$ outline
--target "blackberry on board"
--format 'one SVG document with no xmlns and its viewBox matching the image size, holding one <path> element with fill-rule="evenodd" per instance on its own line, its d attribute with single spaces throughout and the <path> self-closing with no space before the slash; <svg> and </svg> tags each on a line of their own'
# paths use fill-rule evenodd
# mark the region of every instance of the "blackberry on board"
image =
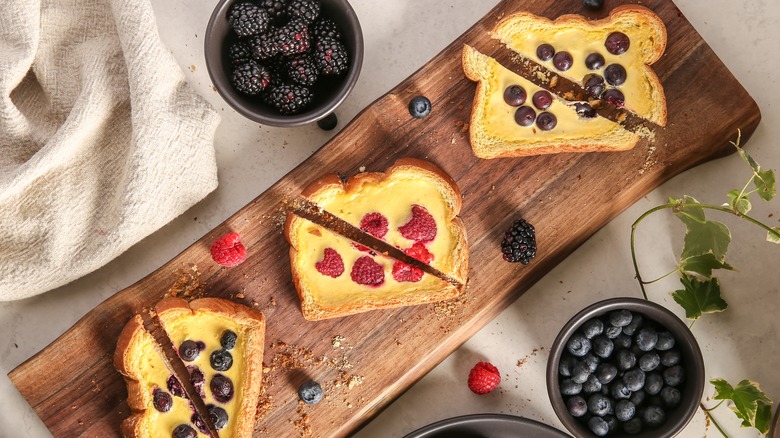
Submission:
<svg viewBox="0 0 780 438">
<path fill-rule="evenodd" d="M 228 20 L 232 28 L 239 36 L 243 37 L 260 34 L 264 33 L 268 28 L 270 20 L 267 12 L 253 3 L 243 2 L 232 6 L 228 14 Z"/>
<path fill-rule="evenodd" d="M 299 113 L 307 108 L 311 104 L 313 97 L 311 90 L 301 85 L 289 83 L 285 83 L 280 85 L 272 87 L 268 92 L 264 93 L 265 101 L 283 115 L 290 115 Z"/>
<path fill-rule="evenodd" d="M 253 59 L 235 67 L 231 81 L 236 90 L 242 93 L 250 95 L 255 95 L 267 88 L 271 81 L 270 72 L 267 68 L 259 64 Z"/>
<path fill-rule="evenodd" d="M 277 29 L 274 35 L 274 41 L 279 53 L 283 56 L 289 56 L 308 51 L 310 47 L 310 38 L 308 26 L 303 20 L 297 19 L 293 19 L 285 25 Z"/>
<path fill-rule="evenodd" d="M 316 64 L 321 74 L 328 75 L 338 75 L 346 72 L 349 66 L 348 54 L 345 46 L 340 42 L 332 38 L 326 37 L 317 40 L 315 44 L 313 56 Z"/>
<path fill-rule="evenodd" d="M 343 37 L 340 29 L 334 21 L 326 18 L 321 18 L 310 27 L 310 31 L 311 37 L 315 40 L 328 37 L 336 40 L 341 41 Z"/>
<path fill-rule="evenodd" d="M 286 17 L 286 10 L 288 2 L 287 0 L 261 0 L 255 3 L 261 8 L 265 10 L 268 14 L 270 19 L 273 24 L 281 24 Z"/>
<path fill-rule="evenodd" d="M 311 58 L 307 53 L 292 56 L 286 60 L 286 69 L 287 77 L 292 81 L 301 85 L 308 86 L 312 86 L 317 80 L 319 76 L 319 73 L 316 66 Z"/>
<path fill-rule="evenodd" d="M 287 4 L 286 12 L 290 19 L 301 19 L 309 24 L 313 23 L 319 16 L 321 7 L 319 0 L 292 0 Z"/>
<path fill-rule="evenodd" d="M 525 265 L 529 263 L 536 255 L 536 246 L 535 231 L 534 227 L 523 219 L 517 219 L 506 232 L 504 237 L 501 243 L 501 247 L 504 259 L 510 262 L 520 262 Z"/>
</svg>

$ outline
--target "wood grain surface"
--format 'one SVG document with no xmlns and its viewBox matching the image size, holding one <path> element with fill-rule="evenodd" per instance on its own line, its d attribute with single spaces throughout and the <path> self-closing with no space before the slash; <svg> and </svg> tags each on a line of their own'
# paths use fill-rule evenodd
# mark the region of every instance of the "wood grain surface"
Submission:
<svg viewBox="0 0 780 438">
<path fill-rule="evenodd" d="M 479 160 L 472 155 L 466 132 L 475 85 L 463 77 L 459 58 L 464 42 L 480 48 L 490 45 L 488 31 L 505 15 L 522 9 L 552 18 L 565 13 L 580 13 L 599 19 L 609 11 L 588 12 L 579 3 L 550 0 L 517 0 L 503 2 L 413 75 L 369 106 L 325 146 L 241 210 L 152 274 L 100 304 L 54 342 L 8 375 L 55 436 L 113 436 L 128 413 L 125 384 L 111 361 L 118 334 L 131 315 L 169 295 L 227 297 L 262 310 L 267 318 L 266 385 L 254 436 L 302 436 L 308 429 L 313 436 L 346 436 L 357 429 L 450 354 L 611 219 L 667 179 L 700 163 L 734 152 L 729 143 L 741 128 L 743 144 L 761 119 L 757 105 L 670 0 L 642 1 L 666 22 L 669 41 L 665 55 L 653 66 L 667 91 L 669 126 L 656 131 L 655 141 L 642 140 L 632 151 L 616 153 L 564 154 L 511 159 Z M 455 178 L 463 194 L 462 216 L 471 245 L 469 287 L 457 301 L 373 312 L 312 323 L 302 318 L 290 275 L 288 247 L 283 237 L 279 204 L 283 197 L 297 194 L 314 177 L 333 170 L 350 176 L 363 166 L 369 171 L 382 170 L 399 157 L 427 158 Z M 519 216 L 536 225 L 539 253 L 529 266 L 502 261 L 499 243 L 505 229 Z M 209 243 L 231 229 L 239 233 L 249 252 L 249 260 L 234 268 L 221 268 L 209 258 Z M 299 406 L 295 388 L 307 377 L 323 382 L 327 398 L 316 406 Z M 406 103 L 415 95 L 426 95 L 433 103 L 433 112 L 423 120 L 410 118 Z M 498 48 L 490 54 L 504 61 L 511 58 Z M 608 1 L 609 8 L 622 2 Z"/>
</svg>

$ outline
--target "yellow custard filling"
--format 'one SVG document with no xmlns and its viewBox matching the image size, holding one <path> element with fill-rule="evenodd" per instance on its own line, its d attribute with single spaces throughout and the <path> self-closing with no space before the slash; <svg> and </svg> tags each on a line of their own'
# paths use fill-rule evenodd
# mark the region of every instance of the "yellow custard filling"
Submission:
<svg viewBox="0 0 780 438">
<path fill-rule="evenodd" d="M 635 13 L 623 13 L 621 19 L 604 26 L 594 26 L 583 19 L 579 20 L 567 21 L 565 25 L 553 24 L 547 20 L 528 14 L 520 14 L 518 19 L 522 24 L 516 22 L 498 27 L 495 31 L 495 37 L 512 50 L 539 63 L 554 72 L 582 85 L 584 76 L 594 73 L 603 76 L 605 68 L 611 64 L 621 64 L 627 72 L 625 83 L 614 87 L 622 92 L 625 97 L 625 107 L 640 116 L 658 122 L 661 115 L 659 96 L 662 92 L 660 85 L 651 70 L 644 64 L 654 61 L 653 44 L 665 36 L 656 33 L 657 27 L 648 24 L 648 17 Z M 536 55 L 537 48 L 542 44 L 551 44 L 556 52 L 565 51 L 572 55 L 573 63 L 570 69 L 563 71 L 556 69 L 552 60 L 542 61 Z M 605 47 L 605 41 L 610 33 L 620 31 L 629 37 L 630 43 L 628 50 L 618 55 L 610 53 Z M 593 53 L 600 53 L 605 59 L 604 67 L 594 70 L 589 70 L 585 64 L 586 57 Z M 527 30 L 522 32 L 516 30 L 521 27 Z"/>
<path fill-rule="evenodd" d="M 246 335 L 238 324 L 227 318 L 203 312 L 195 312 L 194 314 L 182 317 L 176 317 L 166 322 L 165 314 L 161 315 L 164 327 L 175 348 L 178 348 L 186 340 L 200 341 L 205 343 L 205 349 L 200 351 L 196 359 L 184 364 L 197 366 L 204 375 L 203 392 L 206 405 L 214 404 L 224 409 L 228 415 L 227 425 L 219 431 L 220 437 L 225 438 L 234 436 L 243 390 L 242 384 L 245 371 L 245 360 L 241 355 L 246 349 Z M 144 419 L 149 425 L 144 429 L 150 431 L 152 437 L 171 437 L 174 429 L 181 424 L 186 424 L 196 430 L 199 436 L 207 437 L 190 421 L 194 412 L 188 400 L 174 395 L 172 409 L 167 412 L 160 412 L 153 406 L 153 392 L 157 388 L 169 393 L 166 381 L 172 374 L 167 368 L 155 347 L 155 342 L 147 332 L 140 330 L 138 336 L 147 337 L 141 344 L 143 351 L 138 356 L 142 362 L 137 366 L 144 378 L 147 411 Z M 227 328 L 238 334 L 235 347 L 229 351 L 233 357 L 233 365 L 227 371 L 215 371 L 210 365 L 210 356 L 215 351 L 221 349 L 220 338 Z M 222 374 L 229 378 L 233 384 L 233 397 L 226 403 L 221 403 L 214 399 L 210 386 L 211 378 L 217 373 Z"/>
</svg>

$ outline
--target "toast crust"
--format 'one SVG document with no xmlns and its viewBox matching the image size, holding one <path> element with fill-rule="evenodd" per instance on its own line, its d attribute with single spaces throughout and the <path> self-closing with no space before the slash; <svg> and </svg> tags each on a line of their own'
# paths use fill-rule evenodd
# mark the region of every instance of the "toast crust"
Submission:
<svg viewBox="0 0 780 438">
<path fill-rule="evenodd" d="M 337 174 L 327 174 L 313 181 L 302 190 L 302 196 L 314 201 L 328 193 L 358 193 L 365 187 L 375 186 L 393 178 L 396 173 L 415 173 L 435 183 L 447 205 L 447 218 L 448 228 L 456 239 L 454 255 L 454 272 L 444 272 L 460 281 L 461 285 L 457 286 L 434 277 L 430 280 L 435 286 L 419 293 L 404 294 L 380 298 L 369 296 L 336 305 L 322 305 L 313 297 L 304 279 L 305 273 L 300 270 L 297 261 L 300 241 L 300 230 L 305 220 L 289 213 L 285 225 L 285 237 L 290 245 L 290 255 L 292 276 L 301 305 L 302 313 L 307 320 L 318 320 L 342 316 L 371 310 L 420 304 L 453 298 L 459 294 L 466 282 L 468 271 L 468 251 L 464 224 L 458 216 L 462 206 L 461 194 L 453 179 L 437 166 L 427 161 L 414 158 L 401 158 L 383 172 L 361 172 L 344 182 Z M 415 283 L 409 283 L 409 290 L 415 292 Z"/>
<path fill-rule="evenodd" d="M 260 311 L 224 299 L 214 298 L 201 298 L 189 302 L 180 298 L 169 297 L 162 300 L 155 306 L 155 311 L 164 327 L 169 326 L 184 318 L 197 313 L 204 313 L 221 317 L 234 321 L 246 337 L 242 360 L 245 367 L 242 381 L 234 384 L 242 386 L 244 395 L 238 408 L 239 413 L 235 425 L 235 437 L 250 438 L 254 427 L 256 406 L 262 383 L 262 366 L 265 332 L 265 318 Z M 153 436 L 145 427 L 144 417 L 151 398 L 143 382 L 144 377 L 133 363 L 141 343 L 152 342 L 157 353 L 164 358 L 164 354 L 144 327 L 142 317 L 135 314 L 120 333 L 113 359 L 115 368 L 122 374 L 126 382 L 128 394 L 127 403 L 133 413 L 120 424 L 120 431 L 126 437 L 143 438 Z"/>
</svg>

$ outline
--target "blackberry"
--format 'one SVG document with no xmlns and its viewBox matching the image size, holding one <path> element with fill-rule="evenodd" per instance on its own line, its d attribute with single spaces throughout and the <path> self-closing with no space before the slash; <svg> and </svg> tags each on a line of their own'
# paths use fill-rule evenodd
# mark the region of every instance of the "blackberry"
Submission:
<svg viewBox="0 0 780 438">
<path fill-rule="evenodd" d="M 286 11 L 287 15 L 292 19 L 301 19 L 309 24 L 313 23 L 319 16 L 321 6 L 319 0 L 291 0 L 287 6 Z"/>
<path fill-rule="evenodd" d="M 265 89 L 269 84 L 271 79 L 269 70 L 265 67 L 252 60 L 238 66 L 234 69 L 231 81 L 235 89 L 242 93 L 250 95 L 256 95 Z"/>
<path fill-rule="evenodd" d="M 315 44 L 314 53 L 314 60 L 321 74 L 328 75 L 338 75 L 347 71 L 348 67 L 348 54 L 345 46 L 340 42 L 332 38 L 325 37 L 317 40 Z"/>
<path fill-rule="evenodd" d="M 269 33 L 254 36 L 248 40 L 248 44 L 252 57 L 257 60 L 265 60 L 273 57 L 279 53 L 279 49 L 277 43 L 274 33 L 269 32 Z"/>
<path fill-rule="evenodd" d="M 278 56 L 276 57 L 270 58 L 263 61 L 263 65 L 267 67 L 270 73 L 271 79 L 271 83 L 273 86 L 283 84 L 286 80 L 286 58 Z"/>
<path fill-rule="evenodd" d="M 310 86 L 314 84 L 318 79 L 319 73 L 314 63 L 308 54 L 300 54 L 287 59 L 286 64 L 286 71 L 288 78 L 292 81 L 301 85 Z"/>
<path fill-rule="evenodd" d="M 238 41 L 231 44 L 228 49 L 228 58 L 232 65 L 236 66 L 244 63 L 252 59 L 252 50 L 246 42 L 242 41 Z"/>
<path fill-rule="evenodd" d="M 236 4 L 232 6 L 228 14 L 228 20 L 232 28 L 239 36 L 243 37 L 260 34 L 264 33 L 268 28 L 270 21 L 268 13 L 264 10 L 252 3 L 245 2 Z"/>
<path fill-rule="evenodd" d="M 337 24 L 330 19 L 322 18 L 313 24 L 310 29 L 311 36 L 315 40 L 323 38 L 331 38 L 342 42 L 342 34 Z"/>
<path fill-rule="evenodd" d="M 536 255 L 536 249 L 535 231 L 534 227 L 523 219 L 517 219 L 513 224 L 506 232 L 501 244 L 502 251 L 504 260 L 515 263 L 520 262 L 526 266 Z"/>
<path fill-rule="evenodd" d="M 272 23 L 279 25 L 286 17 L 287 0 L 261 0 L 256 3 L 259 7 L 267 12 Z"/>
<path fill-rule="evenodd" d="M 313 97 L 311 92 L 308 88 L 295 84 L 286 83 L 281 85 L 271 88 L 269 92 L 265 93 L 265 99 L 268 104 L 276 109 L 283 115 L 297 114 L 306 109 L 311 102 Z"/>
<path fill-rule="evenodd" d="M 283 56 L 288 56 L 308 51 L 310 47 L 310 39 L 308 25 L 302 20 L 296 19 L 279 28 L 274 34 L 274 39 L 279 53 Z"/>
</svg>

